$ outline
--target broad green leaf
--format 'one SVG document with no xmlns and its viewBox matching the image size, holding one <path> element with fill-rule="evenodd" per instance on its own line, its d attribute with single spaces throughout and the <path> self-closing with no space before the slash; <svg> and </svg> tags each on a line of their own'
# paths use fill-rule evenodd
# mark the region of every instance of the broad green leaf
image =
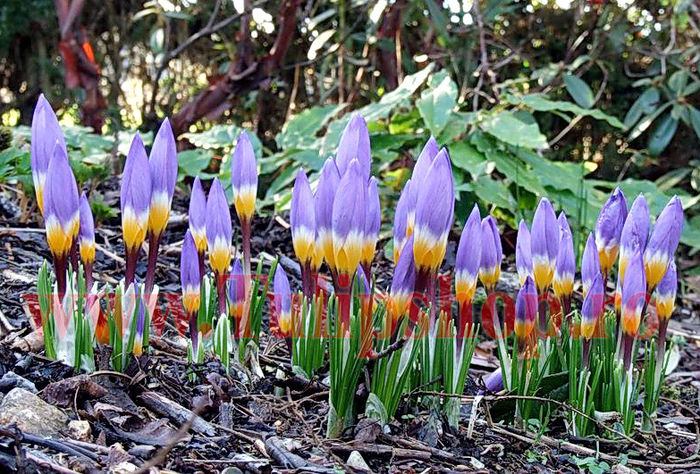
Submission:
<svg viewBox="0 0 700 474">
<path fill-rule="evenodd" d="M 446 126 L 438 137 L 438 143 L 450 143 L 457 139 L 462 135 L 466 133 L 469 127 L 477 121 L 477 113 L 473 112 L 453 112 L 449 114 Z"/>
<path fill-rule="evenodd" d="M 669 88 L 675 93 L 677 97 L 682 95 L 686 85 L 688 77 L 688 72 L 682 69 L 673 73 L 669 79 L 668 84 Z"/>
<path fill-rule="evenodd" d="M 458 91 L 457 86 L 446 71 L 443 70 L 436 73 L 430 78 L 431 88 L 424 90 L 421 95 L 420 99 L 416 100 L 416 105 L 425 123 L 434 136 L 439 136 L 449 120 L 451 112 L 456 105 Z"/>
<path fill-rule="evenodd" d="M 517 96 L 512 94 L 506 94 L 506 100 L 513 105 L 524 105 L 536 111 L 560 111 L 572 113 L 576 115 L 589 116 L 599 120 L 604 120 L 614 127 L 622 129 L 624 126 L 617 118 L 609 115 L 598 109 L 585 109 L 573 103 L 565 101 L 551 100 L 545 95 L 541 94 L 533 94 L 521 96 Z"/>
<path fill-rule="evenodd" d="M 578 105 L 586 109 L 589 109 L 593 107 L 595 101 L 593 93 L 590 87 L 581 79 L 571 74 L 565 74 L 563 77 L 566 89 Z"/>
<path fill-rule="evenodd" d="M 240 127 L 232 124 L 218 124 L 203 132 L 189 133 L 184 133 L 181 136 L 197 147 L 216 149 L 226 151 L 231 150 L 234 146 L 240 134 L 244 130 Z M 250 131 L 246 130 L 255 151 L 257 157 L 261 156 L 262 150 L 262 144 L 256 135 Z"/>
<path fill-rule="evenodd" d="M 686 96 L 691 95 L 695 93 L 699 90 L 700 90 L 700 81 L 694 81 L 694 82 L 688 85 L 683 91 L 682 96 Z"/>
<path fill-rule="evenodd" d="M 481 200 L 490 205 L 495 205 L 506 211 L 514 212 L 517 208 L 517 203 L 506 185 L 502 181 L 494 179 L 488 176 L 481 176 L 471 183 L 473 191 Z"/>
<path fill-rule="evenodd" d="M 631 131 L 628 137 L 628 141 L 632 141 L 639 137 L 642 133 L 648 129 L 656 118 L 667 109 L 672 105 L 672 102 L 667 102 L 656 109 L 652 114 L 648 115 L 638 122 L 635 126 Z"/>
<path fill-rule="evenodd" d="M 661 119 L 650 136 L 648 144 L 648 150 L 651 156 L 657 156 L 661 154 L 668 145 L 673 137 L 678 126 L 678 120 L 670 114 L 668 114 Z"/>
<path fill-rule="evenodd" d="M 529 148 L 547 148 L 548 146 L 546 137 L 541 133 L 537 124 L 527 124 L 516 117 L 514 113 L 510 112 L 500 112 L 489 116 L 484 120 L 480 124 L 481 129 L 492 135 L 502 141 L 511 145 Z"/>
<path fill-rule="evenodd" d="M 624 128 L 627 130 L 635 124 L 641 119 L 642 115 L 652 113 L 660 98 L 659 90 L 656 88 L 649 88 L 644 91 L 637 99 L 630 108 L 624 119 Z"/>
<path fill-rule="evenodd" d="M 293 117 L 283 126 L 282 130 L 276 138 L 277 144 L 281 149 L 294 148 L 299 148 L 312 145 L 316 140 L 316 135 L 323 126 L 338 113 L 348 105 L 346 104 L 334 105 L 318 106 L 308 109 Z"/>
<path fill-rule="evenodd" d="M 474 146 L 464 141 L 460 141 L 453 144 L 449 147 L 450 158 L 453 165 L 470 173 L 473 179 L 481 175 L 486 174 L 487 161 L 484 155 L 477 150 Z"/>
<path fill-rule="evenodd" d="M 187 176 L 197 176 L 208 167 L 213 155 L 213 154 L 210 150 L 200 149 L 192 149 L 190 150 L 186 150 L 178 153 L 178 164 L 180 173 L 181 173 Z"/>
</svg>

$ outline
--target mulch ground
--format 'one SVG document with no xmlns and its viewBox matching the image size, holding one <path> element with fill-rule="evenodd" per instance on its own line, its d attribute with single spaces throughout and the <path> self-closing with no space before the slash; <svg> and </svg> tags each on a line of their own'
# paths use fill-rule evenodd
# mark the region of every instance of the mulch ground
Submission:
<svg viewBox="0 0 700 474">
<path fill-rule="evenodd" d="M 0 377 L 11 371 L 34 384 L 41 399 L 62 409 L 72 420 L 87 421 L 88 432 L 67 432 L 55 439 L 23 433 L 12 426 L 0 426 L 0 467 L 6 471 L 31 472 L 100 472 L 145 472 L 153 468 L 181 472 L 256 472 L 362 470 L 355 450 L 373 472 L 425 472 L 429 468 L 438 471 L 576 472 L 597 468 L 628 472 L 630 468 L 646 472 L 683 472 L 700 468 L 700 426 L 698 392 L 700 388 L 700 349 L 697 313 L 686 308 L 672 324 L 671 333 L 686 335 L 678 367 L 670 377 L 661 405 L 657 432 L 653 435 L 635 433 L 632 440 L 613 439 L 605 432 L 593 439 L 571 439 L 557 417 L 540 437 L 491 421 L 491 402 L 483 400 L 471 433 L 467 433 L 471 399 L 465 399 L 461 428 L 452 430 L 408 397 L 401 403 L 397 420 L 384 429 L 362 418 L 338 440 L 324 439 L 329 391 L 323 380 L 305 380 L 292 373 L 285 343 L 263 334 L 260 341 L 261 378 L 235 366 L 229 375 L 216 359 L 192 368 L 187 365 L 183 344 L 171 320 L 161 338 L 153 338 L 150 351 L 121 374 L 108 371 L 108 348 L 98 349 L 98 370 L 91 374 L 75 373 L 71 368 L 45 358 L 31 328 L 23 295 L 35 291 L 36 274 L 43 259 L 50 258 L 39 222 L 26 219 L 32 209 L 22 209 L 23 201 L 14 196 L 0 208 L 2 223 L 0 230 Z M 179 293 L 179 251 L 186 224 L 186 196 L 177 194 L 172 219 L 163 243 L 156 279 L 162 292 Z M 114 283 L 123 275 L 121 235 L 117 219 L 107 219 L 97 228 L 98 256 L 95 273 L 102 281 Z M 282 255 L 293 257 L 289 232 L 282 217 L 257 217 L 253 236 L 253 255 Z M 492 344 L 485 340 L 479 347 L 466 396 L 475 394 L 480 376 L 493 366 Z M 378 288 L 388 288 L 391 265 L 380 250 L 375 266 Z M 299 268 L 291 257 L 280 261 L 299 289 Z M 117 192 L 103 192 L 106 204 L 118 207 Z M 103 183 L 103 189 L 117 189 L 115 182 Z M 187 379 L 193 369 L 197 375 L 197 383 Z M 361 385 L 357 397 L 366 397 L 366 390 Z M 3 385 L 0 390 L 6 394 L 13 386 Z"/>
</svg>

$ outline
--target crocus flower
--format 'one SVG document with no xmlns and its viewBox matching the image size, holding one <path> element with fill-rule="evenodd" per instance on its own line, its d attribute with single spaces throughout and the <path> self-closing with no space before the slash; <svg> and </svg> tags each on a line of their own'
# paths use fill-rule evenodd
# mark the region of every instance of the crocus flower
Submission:
<svg viewBox="0 0 700 474">
<path fill-rule="evenodd" d="M 503 376 L 500 367 L 482 379 L 485 387 L 486 391 L 494 393 L 499 392 L 504 389 Z M 483 394 L 483 390 L 478 393 Z"/>
<path fill-rule="evenodd" d="M 169 121 L 167 117 L 162 123 L 155 137 L 151 150 L 149 163 L 152 187 L 149 217 L 149 231 L 155 236 L 161 235 L 167 225 L 174 191 L 177 179 L 178 167 L 177 153 L 174 135 Z"/>
<path fill-rule="evenodd" d="M 413 170 L 411 180 L 413 184 L 408 195 L 407 235 L 412 234 L 415 223 L 415 213 L 420 191 L 427 176 L 431 166 L 440 151 L 439 146 L 435 138 L 432 135 L 427 141 L 417 159 Z"/>
<path fill-rule="evenodd" d="M 135 330 L 133 347 L 132 351 L 135 356 L 141 356 L 143 352 L 143 338 L 145 326 L 146 318 L 146 308 L 147 306 L 142 294 L 141 296 L 137 294 L 138 301 L 138 310 Z"/>
<path fill-rule="evenodd" d="M 245 297 L 245 280 L 244 271 L 239 258 L 235 258 L 232 271 L 228 281 L 228 298 L 230 313 L 230 315 L 238 320 L 242 318 L 244 309 Z"/>
<path fill-rule="evenodd" d="M 445 255 L 448 234 L 452 224 L 454 209 L 454 187 L 452 171 L 449 157 L 446 150 L 442 149 L 435 158 L 418 190 L 418 196 L 416 206 L 414 238 L 414 258 L 418 271 L 430 274 L 435 274 L 439 268 Z"/>
<path fill-rule="evenodd" d="M 95 234 L 93 217 L 89 202 L 85 193 L 82 193 L 80 197 L 79 206 L 79 242 L 81 259 L 86 268 L 86 275 L 88 267 L 91 268 L 95 258 Z"/>
<path fill-rule="evenodd" d="M 377 183 L 375 178 L 371 177 L 368 183 L 367 190 L 366 214 L 363 238 L 362 260 L 361 261 L 367 277 L 371 275 L 370 269 L 375 254 L 376 244 L 379 238 L 379 233 L 381 225 L 381 214 L 379 193 Z"/>
<path fill-rule="evenodd" d="M 253 146 L 246 132 L 245 131 L 240 134 L 232 155 L 231 172 L 231 179 L 234 198 L 234 203 L 236 211 L 241 222 L 248 222 L 252 219 L 255 209 L 255 203 L 258 183 L 257 168 Z"/>
<path fill-rule="evenodd" d="M 340 180 L 333 204 L 332 219 L 332 228 L 334 259 L 338 273 L 352 277 L 362 257 L 363 239 L 365 224 L 367 187 L 358 160 L 352 160 L 348 167 L 347 171 Z"/>
<path fill-rule="evenodd" d="M 538 296 L 533 279 L 528 276 L 524 284 L 519 291 L 516 299 L 515 308 L 515 320 L 514 331 L 519 340 L 525 340 L 532 332 L 534 328 L 537 316 Z"/>
<path fill-rule="evenodd" d="M 526 278 L 529 276 L 533 277 L 533 269 L 531 247 L 531 237 L 530 232 L 524 220 L 520 220 L 516 241 L 515 258 L 517 272 L 519 276 L 520 286 L 524 285 Z"/>
<path fill-rule="evenodd" d="M 624 194 L 619 188 L 616 188 L 611 196 L 603 206 L 598 217 L 595 229 L 596 242 L 598 250 L 601 270 L 604 274 L 608 274 L 615 262 L 618 256 L 621 233 L 627 216 L 627 206 Z"/>
<path fill-rule="evenodd" d="M 190 198 L 188 216 L 189 214 L 189 228 L 196 246 L 199 258 L 200 279 L 204 276 L 204 256 L 207 249 L 206 226 L 206 213 L 207 199 L 201 184 L 199 177 L 196 177 L 193 184 Z"/>
<path fill-rule="evenodd" d="M 567 222 L 565 225 L 561 225 L 560 233 L 561 232 L 555 271 L 553 279 L 553 287 L 555 295 L 561 300 L 565 301 L 569 299 L 574 289 L 574 275 L 576 270 L 576 266 L 572 235 Z M 562 213 L 560 216 L 560 223 L 561 219 Z"/>
<path fill-rule="evenodd" d="M 403 249 L 409 236 L 408 229 L 409 202 L 410 187 L 411 180 L 409 179 L 405 184 L 397 203 L 394 215 L 393 236 L 393 256 L 394 264 L 396 265 Z"/>
<path fill-rule="evenodd" d="M 455 264 L 455 285 L 456 297 L 460 305 L 467 304 L 473 300 L 476 289 L 481 261 L 482 243 L 482 239 L 481 218 L 478 206 L 475 204 L 466 222 L 460 238 L 457 250 Z"/>
<path fill-rule="evenodd" d="M 645 197 L 640 193 L 633 203 L 628 214 L 621 232 L 619 258 L 619 271 L 623 279 L 630 255 L 634 252 L 635 248 L 639 248 L 641 252 L 644 252 L 647 242 L 649 230 L 649 213 Z"/>
<path fill-rule="evenodd" d="M 647 283 L 649 290 L 653 290 L 659 283 L 663 277 L 674 255 L 680 240 L 683 224 L 683 209 L 679 198 L 675 195 L 665 207 L 657 219 L 650 236 L 649 241 L 644 254 L 644 261 Z"/>
<path fill-rule="evenodd" d="M 316 229 L 314 206 L 314 199 L 308 179 L 304 171 L 300 169 L 297 174 L 292 194 L 292 198 L 290 212 L 290 222 L 294 251 L 299 261 L 303 267 L 309 266 L 314 256 Z"/>
<path fill-rule="evenodd" d="M 415 288 L 416 278 L 416 273 L 415 264 L 413 258 L 413 238 L 412 236 L 407 239 L 405 251 L 401 253 L 394 270 L 388 303 L 388 314 L 390 315 L 392 323 L 390 332 L 393 333 L 399 318 L 408 311 Z"/>
<path fill-rule="evenodd" d="M 601 273 L 598 253 L 595 238 L 593 233 L 590 233 L 588 237 L 582 258 L 581 271 L 583 291 L 584 298 L 591 287 L 596 276 Z"/>
<path fill-rule="evenodd" d="M 43 196 L 44 202 L 43 206 L 47 241 L 50 249 L 55 259 L 65 259 L 78 235 L 79 229 L 79 196 L 76 181 L 63 148 L 55 146 L 53 155 L 48 167 L 46 184 Z"/>
<path fill-rule="evenodd" d="M 221 275 L 225 274 L 230 263 L 231 257 L 232 226 L 228 203 L 225 193 L 218 178 L 214 178 L 211 187 L 207 201 L 206 210 L 206 233 L 209 252 L 210 263 L 216 274 Z"/>
<path fill-rule="evenodd" d="M 54 154 L 54 148 L 58 145 L 61 149 L 64 156 L 68 156 L 65 140 L 56 116 L 50 104 L 42 93 L 37 101 L 33 114 L 31 132 L 31 148 L 30 152 L 32 175 L 37 200 L 40 211 L 43 215 L 44 190 L 50 162 Z"/>
<path fill-rule="evenodd" d="M 338 170 L 341 176 L 345 175 L 352 161 L 357 159 L 360 169 L 360 174 L 364 178 L 365 182 L 369 179 L 371 171 L 371 152 L 369 134 L 365 120 L 360 114 L 353 114 L 345 128 L 342 135 L 337 149 L 336 162 Z"/>
<path fill-rule="evenodd" d="M 656 288 L 656 308 L 659 319 L 668 320 L 671 316 L 675 307 L 675 302 L 677 290 L 677 270 L 674 261 L 672 260 L 669 265 L 666 273 Z"/>
<path fill-rule="evenodd" d="M 332 227 L 334 198 L 340 181 L 340 177 L 338 169 L 335 163 L 332 159 L 327 159 L 321 171 L 316 191 L 314 197 L 316 228 L 316 251 L 320 251 L 332 272 L 336 272 Z"/>
<path fill-rule="evenodd" d="M 647 286 L 644 269 L 644 265 L 641 253 L 637 249 L 630 258 L 626 274 L 622 284 L 622 311 L 621 315 L 622 326 L 624 331 L 627 335 L 632 336 L 636 334 L 641 321 L 642 311 L 645 306 Z"/>
<path fill-rule="evenodd" d="M 499 234 L 495 219 L 491 216 L 488 216 L 481 221 L 481 255 L 479 273 L 479 278 L 488 291 L 493 290 L 500 277 L 501 270 L 502 248 Z"/>
<path fill-rule="evenodd" d="M 289 337 L 291 332 L 292 322 L 292 296 L 289 281 L 285 272 L 281 265 L 277 265 L 273 281 L 274 303 L 274 310 L 272 314 L 271 329 L 280 337 Z"/>
<path fill-rule="evenodd" d="M 126 160 L 123 172 L 120 196 L 122 219 L 122 228 L 124 241 L 127 252 L 137 253 L 143 243 L 148 226 L 152 186 L 149 163 L 143 142 L 138 132 L 133 139 Z"/>
<path fill-rule="evenodd" d="M 532 224 L 531 245 L 534 280 L 538 289 L 541 293 L 545 292 L 552 282 L 559 245 L 560 233 L 560 227 L 550 201 L 546 198 L 542 198 L 539 203 L 534 215 Z"/>
<path fill-rule="evenodd" d="M 589 339 L 593 336 L 598 318 L 603 314 L 605 294 L 604 296 L 602 275 L 599 272 L 594 278 L 589 291 L 586 293 L 581 310 L 581 334 L 584 338 Z"/>
<path fill-rule="evenodd" d="M 189 317 L 199 311 L 200 303 L 200 292 L 201 276 L 199 270 L 198 252 L 194 238 L 190 230 L 187 231 L 185 235 L 181 254 L 180 269 L 183 305 Z"/>
</svg>

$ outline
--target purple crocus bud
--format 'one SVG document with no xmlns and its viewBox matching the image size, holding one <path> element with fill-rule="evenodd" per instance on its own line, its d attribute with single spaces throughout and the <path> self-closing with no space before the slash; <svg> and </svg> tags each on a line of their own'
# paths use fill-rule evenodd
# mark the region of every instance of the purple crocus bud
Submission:
<svg viewBox="0 0 700 474">
<path fill-rule="evenodd" d="M 372 176 L 368 182 L 367 191 L 366 214 L 363 239 L 362 262 L 368 269 L 374 258 L 376 244 L 379 238 L 379 233 L 381 225 L 381 214 L 379 193 L 376 179 Z"/>
<path fill-rule="evenodd" d="M 495 218 L 489 215 L 481 221 L 481 255 L 479 273 L 480 280 L 487 290 L 493 290 L 500 277 L 501 270 L 502 248 L 499 234 Z"/>
<path fill-rule="evenodd" d="M 573 235 L 569 224 L 568 219 L 564 211 L 561 211 L 557 219 L 559 224 L 560 231 L 566 231 L 571 235 Z"/>
<path fill-rule="evenodd" d="M 145 326 L 146 314 L 146 308 L 147 306 L 142 294 L 137 293 L 136 296 L 138 303 L 138 309 L 132 353 L 136 356 L 141 356 L 143 352 L 143 338 Z"/>
<path fill-rule="evenodd" d="M 524 284 L 519 291 L 516 299 L 515 308 L 515 320 L 514 331 L 519 340 L 526 340 L 533 330 L 537 316 L 538 294 L 533 279 L 528 276 Z"/>
<path fill-rule="evenodd" d="M 647 285 L 644 268 L 644 264 L 641 252 L 637 249 L 630 257 L 625 277 L 622 283 L 622 316 L 621 320 L 623 329 L 626 334 L 631 336 L 636 334 L 641 321 L 642 311 L 645 305 L 647 293 Z"/>
<path fill-rule="evenodd" d="M 455 264 L 455 285 L 456 297 L 461 306 L 473 300 L 476 289 L 481 261 L 482 241 L 481 219 L 478 205 L 475 204 L 466 222 L 460 238 L 457 250 Z"/>
<path fill-rule="evenodd" d="M 336 162 L 338 170 L 341 176 L 345 175 L 352 160 L 357 159 L 360 167 L 361 176 L 363 176 L 365 181 L 369 179 L 371 171 L 371 152 L 369 134 L 365 120 L 361 115 L 356 113 L 351 118 L 344 130 L 337 149 Z"/>
<path fill-rule="evenodd" d="M 665 207 L 657 219 L 650 236 L 648 245 L 644 254 L 644 262 L 648 287 L 651 291 L 658 285 L 666 272 L 668 266 L 673 258 L 680 240 L 683 224 L 683 209 L 680 199 L 675 195 Z"/>
<path fill-rule="evenodd" d="M 58 143 L 63 152 L 63 156 L 68 156 L 65 140 L 57 118 L 50 104 L 42 93 L 39 97 L 33 113 L 31 132 L 31 149 L 30 154 L 33 183 L 35 188 L 38 205 L 43 215 L 44 191 L 49 165 L 54 153 L 54 149 Z"/>
<path fill-rule="evenodd" d="M 335 272 L 336 269 L 333 242 L 332 223 L 333 215 L 333 204 L 340 180 L 339 172 L 335 162 L 331 159 L 327 159 L 321 171 L 316 191 L 314 197 L 316 228 L 316 249 L 321 252 L 331 271 Z"/>
<path fill-rule="evenodd" d="M 297 174 L 292 194 L 290 213 L 290 223 L 294 250 L 299 261 L 304 266 L 308 265 L 313 261 L 316 233 L 316 227 L 314 205 L 314 197 L 307 176 L 303 169 L 300 169 Z"/>
<path fill-rule="evenodd" d="M 196 177 L 193 184 L 190 198 L 189 209 L 189 230 L 191 231 L 198 253 L 203 254 L 207 248 L 206 223 L 206 219 L 207 199 L 201 184 L 199 177 Z"/>
<path fill-rule="evenodd" d="M 542 198 L 539 203 L 534 215 L 532 224 L 531 245 L 534 280 L 539 291 L 543 294 L 552 282 L 559 245 L 560 233 L 560 227 L 552 206 L 550 202 L 547 198 Z"/>
<path fill-rule="evenodd" d="M 677 290 L 677 271 L 675 262 L 672 260 L 669 265 L 666 273 L 656 288 L 656 309 L 659 318 L 666 320 L 670 318 L 673 313 L 675 306 L 675 302 Z"/>
<path fill-rule="evenodd" d="M 648 238 L 650 218 L 646 198 L 640 193 L 634 201 L 621 231 L 619 257 L 619 271 L 623 279 L 630 255 L 634 252 L 635 248 L 639 248 L 642 253 L 645 250 Z"/>
<path fill-rule="evenodd" d="M 95 233 L 93 215 L 90 206 L 90 204 L 85 193 L 82 193 L 80 197 L 79 206 L 79 244 L 81 260 L 85 266 L 91 266 L 95 259 Z"/>
<path fill-rule="evenodd" d="M 599 258 L 601 267 L 601 271 L 605 274 L 609 273 L 617 258 L 619 250 L 620 239 L 623 226 L 627 216 L 627 206 L 624 194 L 619 188 L 616 188 L 611 196 L 601 209 L 595 228 L 596 243 L 598 247 Z"/>
<path fill-rule="evenodd" d="M 199 311 L 200 303 L 200 285 L 201 277 L 199 269 L 199 261 L 197 248 L 191 231 L 187 230 L 185 236 L 181 253 L 180 270 L 183 305 L 188 315 L 194 314 Z"/>
<path fill-rule="evenodd" d="M 240 134 L 232 155 L 231 172 L 231 179 L 234 199 L 234 203 L 237 214 L 241 222 L 249 222 L 252 218 L 255 211 L 255 204 L 258 182 L 257 167 L 254 149 L 252 144 L 246 132 L 244 131 Z"/>
<path fill-rule="evenodd" d="M 361 261 L 366 212 L 367 188 L 358 160 L 352 160 L 349 165 L 347 171 L 340 180 L 333 204 L 332 223 L 332 228 L 334 259 L 338 273 L 352 276 Z"/>
<path fill-rule="evenodd" d="M 408 196 L 408 219 L 407 223 L 408 235 L 410 235 L 413 231 L 415 220 L 415 214 L 418 197 L 424 181 L 433 162 L 440 151 L 438 143 L 434 137 L 430 136 L 423 148 L 414 166 L 411 180 L 414 184 Z"/>
<path fill-rule="evenodd" d="M 239 258 L 235 258 L 232 271 L 228 281 L 228 298 L 230 313 L 231 316 L 238 320 L 242 318 L 244 309 L 245 297 L 245 274 L 241 262 Z"/>
<path fill-rule="evenodd" d="M 488 392 L 496 393 L 502 391 L 504 388 L 503 376 L 500 368 L 498 368 L 484 378 L 483 380 L 485 388 Z"/>
<path fill-rule="evenodd" d="M 275 332 L 281 337 L 289 337 L 292 325 L 292 302 L 290 284 L 287 276 L 281 265 L 277 265 L 273 281 L 274 303 L 274 308 L 271 325 L 276 328 Z"/>
<path fill-rule="evenodd" d="M 411 180 L 409 179 L 405 184 L 397 203 L 394 216 L 393 237 L 393 256 L 394 264 L 396 265 L 409 235 L 408 230 L 408 226 L 409 202 L 411 190 Z"/>
<path fill-rule="evenodd" d="M 392 327 L 392 333 L 394 326 L 398 319 L 408 311 L 415 287 L 416 279 L 416 270 L 413 255 L 413 235 L 407 239 L 405 250 L 399 257 L 398 262 L 395 266 L 389 297 L 388 310 L 393 322 Z"/>
<path fill-rule="evenodd" d="M 370 286 L 369 281 L 363 269 L 362 265 L 358 265 L 356 272 L 356 278 L 359 289 L 358 295 L 367 297 L 371 294 L 371 290 Z"/>
<path fill-rule="evenodd" d="M 178 162 L 175 140 L 169 120 L 165 118 L 156 134 L 149 159 L 152 188 L 149 217 L 149 231 L 156 236 L 161 234 L 167 225 L 174 191 L 177 180 Z"/>
<path fill-rule="evenodd" d="M 596 276 L 601 273 L 598 252 L 594 234 L 590 233 L 588 237 L 582 258 L 581 271 L 584 298 L 589 290 Z"/>
<path fill-rule="evenodd" d="M 230 263 L 231 255 L 232 225 L 228 202 L 224 191 L 218 178 L 214 178 L 212 183 L 207 201 L 206 212 L 206 233 L 209 252 L 209 258 L 213 271 L 219 275 L 225 274 Z"/>
<path fill-rule="evenodd" d="M 148 226 L 152 187 L 152 182 L 150 174 L 150 166 L 144 145 L 140 136 L 137 132 L 133 139 L 128 153 L 123 171 L 120 196 L 123 238 L 127 251 L 138 250 L 144 240 Z"/>
<path fill-rule="evenodd" d="M 442 149 L 435 158 L 429 169 L 427 174 L 420 187 L 416 207 L 414 238 L 414 258 L 418 272 L 436 273 L 440 266 L 445 254 L 448 234 L 452 224 L 454 212 L 454 187 L 452 171 L 449 157 L 446 150 Z"/>
<path fill-rule="evenodd" d="M 605 296 L 603 286 L 602 274 L 598 272 L 593 281 L 591 286 L 584 299 L 581 311 L 581 327 L 580 325 L 581 334 L 584 338 L 589 339 L 593 336 L 598 319 L 603 314 Z"/>
<path fill-rule="evenodd" d="M 556 296 L 560 299 L 565 299 L 570 298 L 574 290 L 574 277 L 576 269 L 576 262 L 572 237 L 568 225 L 561 228 L 561 235 L 553 280 L 553 289 Z"/>
<path fill-rule="evenodd" d="M 530 232 L 524 220 L 520 220 L 516 241 L 515 257 L 517 273 L 518 273 L 521 287 L 525 282 L 525 281 L 528 276 L 533 277 L 533 269 L 531 247 L 531 239 Z"/>
<path fill-rule="evenodd" d="M 68 254 L 74 241 L 78 236 L 80 219 L 79 218 L 79 199 L 76 181 L 63 148 L 57 144 L 54 148 L 54 154 L 49 163 L 43 198 L 44 202 L 43 206 L 47 241 L 51 251 L 56 258 L 62 258 Z"/>
</svg>

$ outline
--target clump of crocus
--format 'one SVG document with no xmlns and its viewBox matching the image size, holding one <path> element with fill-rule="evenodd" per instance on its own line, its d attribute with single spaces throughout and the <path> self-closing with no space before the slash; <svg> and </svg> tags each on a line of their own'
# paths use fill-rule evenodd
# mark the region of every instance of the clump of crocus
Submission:
<svg viewBox="0 0 700 474">
<path fill-rule="evenodd" d="M 218 290 L 218 299 L 219 315 L 226 313 L 226 293 L 225 276 L 228 270 L 232 256 L 231 247 L 233 230 L 227 198 L 218 178 L 214 178 L 208 197 L 206 209 L 206 231 L 210 265 L 214 271 Z"/>
<path fill-rule="evenodd" d="M 531 235 L 528 227 L 524 220 L 521 220 L 519 224 L 516 240 L 515 259 L 516 263 L 516 268 L 519 278 L 521 287 L 525 282 L 525 281 L 528 276 L 533 277 L 533 269 L 531 245 Z"/>
<path fill-rule="evenodd" d="M 207 248 L 206 219 L 207 203 L 207 199 L 198 176 L 193 182 L 189 205 L 188 215 L 189 219 L 189 229 L 192 235 L 197 250 L 199 262 L 200 278 L 203 278 L 205 270 L 204 261 Z"/>
<path fill-rule="evenodd" d="M 313 268 L 316 251 L 316 223 L 314 205 L 314 199 L 306 173 L 301 168 L 297 174 L 293 190 L 290 211 L 290 224 L 294 251 L 300 263 L 302 272 L 303 292 L 308 299 L 314 295 Z"/>
<path fill-rule="evenodd" d="M 515 306 L 515 318 L 514 331 L 519 342 L 521 349 L 525 349 L 530 343 L 528 341 L 533 332 L 537 317 L 538 295 L 533 279 L 527 276 L 524 284 L 520 289 L 517 296 Z"/>
<path fill-rule="evenodd" d="M 60 148 L 64 156 L 68 156 L 65 140 L 57 118 L 50 104 L 42 93 L 39 97 L 33 113 L 31 132 L 31 148 L 30 152 L 32 175 L 39 211 L 44 214 L 44 193 L 50 162 L 55 153 L 56 146 Z"/>
<path fill-rule="evenodd" d="M 199 334 L 198 321 L 198 315 L 201 299 L 201 276 L 199 270 L 199 262 L 198 253 L 194 239 L 190 230 L 186 231 L 181 254 L 180 270 L 182 290 L 182 298 L 183 304 L 189 323 L 189 328 L 193 354 L 198 354 L 198 338 Z"/>
<path fill-rule="evenodd" d="M 56 146 L 48 168 L 47 177 L 43 194 L 44 203 L 43 207 L 47 241 L 53 256 L 58 290 L 61 300 L 66 291 L 66 275 L 68 256 L 72 253 L 75 257 L 72 264 L 76 272 L 77 256 L 74 245 L 78 236 L 80 219 L 78 191 L 76 181 L 63 148 Z"/>
<path fill-rule="evenodd" d="M 162 123 L 156 135 L 151 149 L 149 162 L 151 183 L 151 192 L 148 224 L 149 240 L 149 252 L 145 292 L 150 294 L 154 286 L 155 268 L 161 237 L 168 223 L 173 195 L 177 179 L 178 168 L 177 153 L 175 140 L 169 120 L 166 118 Z"/>
<path fill-rule="evenodd" d="M 587 239 L 582 258 L 581 270 L 583 295 L 586 296 L 590 289 L 597 275 L 602 274 L 600 264 L 595 238 L 593 233 L 590 233 Z M 603 288 L 605 290 L 604 285 Z"/>
<path fill-rule="evenodd" d="M 337 167 L 333 159 L 327 159 L 322 169 L 319 177 L 318 184 L 314 197 L 314 203 L 316 230 L 316 239 L 315 252 L 322 254 L 323 258 L 326 262 L 335 279 L 337 272 L 335 262 L 335 258 L 332 220 L 333 222 L 333 208 L 335 196 L 340 180 L 340 175 Z"/>
<path fill-rule="evenodd" d="M 630 255 L 638 248 L 643 253 L 646 247 L 649 233 L 649 213 L 645 197 L 640 193 L 633 203 L 630 209 L 621 232 L 619 255 L 619 272 L 623 280 Z"/>
<path fill-rule="evenodd" d="M 470 328 L 473 322 L 472 303 L 476 290 L 481 260 L 482 237 L 480 212 L 476 203 L 466 222 L 459 241 L 455 262 L 455 286 L 456 298 L 459 304 L 460 314 L 460 337 L 471 332 Z"/>
<path fill-rule="evenodd" d="M 594 278 L 589 290 L 585 295 L 581 311 L 580 333 L 583 338 L 583 351 L 582 360 L 585 368 L 588 366 L 589 360 L 590 342 L 595 332 L 596 327 L 604 309 L 604 296 L 602 276 L 599 272 Z"/>
<path fill-rule="evenodd" d="M 152 186 L 149 163 L 144 146 L 138 132 L 133 139 L 126 160 L 122 177 L 120 198 L 122 221 L 122 229 L 126 255 L 126 266 L 125 281 L 127 287 L 134 281 L 137 259 L 148 228 Z"/>
<path fill-rule="evenodd" d="M 619 188 L 616 188 L 610 198 L 606 201 L 599 214 L 595 228 L 595 237 L 598 250 L 601 269 L 605 286 L 609 273 L 618 257 L 621 233 L 627 216 L 627 206 L 624 194 Z"/>
<path fill-rule="evenodd" d="M 674 196 L 665 207 L 657 219 L 650 236 L 649 241 L 644 254 L 644 264 L 646 275 L 647 288 L 651 293 L 663 278 L 679 244 L 683 225 L 683 212 L 682 205 L 678 197 Z"/>
<path fill-rule="evenodd" d="M 555 294 L 562 304 L 563 310 L 563 314 L 568 317 L 571 309 L 571 299 L 575 282 L 574 278 L 576 267 L 575 258 L 572 235 L 565 215 L 562 212 L 559 217 L 560 227 L 560 239 L 558 252 L 553 280 L 553 289 Z"/>
<path fill-rule="evenodd" d="M 647 284 L 644 269 L 644 265 L 641 253 L 637 250 L 630 258 L 627 269 L 625 278 L 622 282 L 622 293 L 621 324 L 623 331 L 622 347 L 624 356 L 623 360 L 625 371 L 630 370 L 634 339 L 640 326 L 643 311 L 646 305 L 647 291 Z"/>
<path fill-rule="evenodd" d="M 531 245 L 534 281 L 537 288 L 540 294 L 545 294 L 552 282 L 554 274 L 558 252 L 560 236 L 560 227 L 550 201 L 546 198 L 542 198 L 539 203 L 533 218 L 531 236 Z M 540 319 L 544 316 L 540 314 Z"/>
<path fill-rule="evenodd" d="M 79 247 L 80 255 L 84 268 L 86 283 L 86 287 L 89 291 L 92 286 L 92 271 L 96 253 L 94 221 L 89 202 L 85 193 L 82 193 L 80 197 L 79 210 Z"/>
<path fill-rule="evenodd" d="M 258 182 L 257 167 L 253 146 L 246 132 L 242 132 L 238 139 L 232 155 L 231 170 L 231 178 L 234 200 L 234 205 L 240 222 L 242 233 L 243 260 L 246 279 L 250 279 L 250 244 L 252 220 L 254 216 Z M 249 280 L 246 284 L 249 288 Z"/>
</svg>

